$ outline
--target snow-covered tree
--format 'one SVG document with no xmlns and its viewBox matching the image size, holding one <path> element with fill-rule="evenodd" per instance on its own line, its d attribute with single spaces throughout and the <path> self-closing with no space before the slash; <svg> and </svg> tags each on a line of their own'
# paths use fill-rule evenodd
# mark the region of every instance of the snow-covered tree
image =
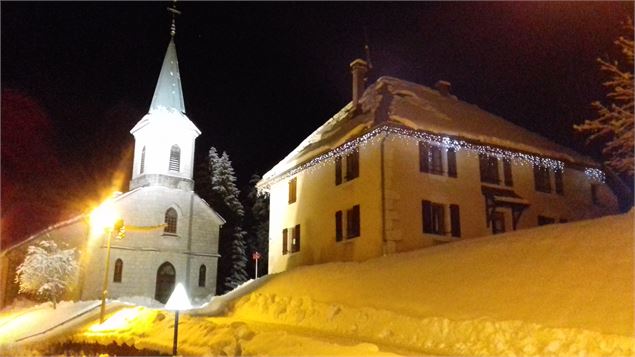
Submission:
<svg viewBox="0 0 635 357">
<path fill-rule="evenodd" d="M 623 26 L 628 33 L 628 37 L 621 36 L 614 42 L 619 48 L 625 59 L 625 63 L 597 58 L 601 70 L 609 75 L 609 80 L 602 84 L 610 90 L 607 95 L 608 101 L 606 105 L 598 101 L 591 103 L 597 112 L 598 118 L 587 120 L 582 124 L 573 126 L 578 131 L 589 134 L 588 141 L 601 140 L 606 141 L 603 153 L 607 160 L 605 164 L 616 172 L 627 176 L 632 179 L 634 171 L 634 82 L 633 69 L 634 61 L 633 21 L 629 18 Z"/>
<path fill-rule="evenodd" d="M 217 291 L 221 293 L 241 284 L 248 279 L 245 270 L 247 259 L 245 249 L 246 244 L 245 239 L 246 234 L 242 227 L 245 212 L 242 204 L 239 199 L 240 193 L 236 185 L 237 179 L 228 154 L 224 151 L 220 156 L 216 148 L 210 147 L 204 166 L 199 167 L 196 180 L 197 186 L 197 191 L 219 214 L 225 218 L 226 222 L 221 229 L 219 243 L 219 252 L 221 256 L 218 269 L 218 282 Z M 237 244 L 242 247 L 242 254 L 234 253 L 233 247 Z M 235 244 L 235 240 L 241 242 Z M 233 277 L 230 284 L 230 277 Z"/>
<path fill-rule="evenodd" d="M 247 210 L 245 226 L 248 233 L 247 241 L 248 243 L 247 249 L 249 254 L 258 251 L 261 255 L 259 261 L 258 272 L 260 276 L 265 275 L 268 269 L 269 221 L 269 195 L 263 192 L 259 193 L 255 185 L 261 180 L 260 175 L 254 174 L 249 181 L 249 185 L 246 190 L 247 194 L 244 201 L 244 204 Z M 254 263 L 251 259 L 248 267 L 250 275 L 254 268 Z"/>
<path fill-rule="evenodd" d="M 231 249 L 231 256 L 233 264 L 230 274 L 225 280 L 225 286 L 228 290 L 232 290 L 249 279 L 246 270 L 247 261 L 246 242 L 245 243 L 246 232 L 239 227 L 234 227 L 233 238 Z"/>
<path fill-rule="evenodd" d="M 16 281 L 19 285 L 19 293 L 33 294 L 44 299 L 49 300 L 53 303 L 53 307 L 56 308 L 57 302 L 63 293 L 71 287 L 75 280 L 79 267 L 75 255 L 75 248 L 60 250 L 55 242 L 51 241 L 42 241 L 35 245 L 29 246 L 24 262 L 17 267 Z"/>
</svg>

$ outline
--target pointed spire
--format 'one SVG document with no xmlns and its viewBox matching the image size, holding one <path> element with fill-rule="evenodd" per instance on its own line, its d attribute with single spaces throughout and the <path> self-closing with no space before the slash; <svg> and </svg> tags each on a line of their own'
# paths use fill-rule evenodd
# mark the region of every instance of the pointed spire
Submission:
<svg viewBox="0 0 635 357">
<path fill-rule="evenodd" d="M 173 38 L 172 37 L 167 49 L 161 70 L 152 101 L 150 108 L 150 113 L 160 109 L 175 110 L 185 114 L 185 109 L 182 91 L 176 50 Z"/>
</svg>

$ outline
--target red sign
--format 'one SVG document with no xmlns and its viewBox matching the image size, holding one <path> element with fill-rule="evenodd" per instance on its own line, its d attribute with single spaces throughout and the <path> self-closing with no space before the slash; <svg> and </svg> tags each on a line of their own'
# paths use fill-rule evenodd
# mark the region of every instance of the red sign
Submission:
<svg viewBox="0 0 635 357">
<path fill-rule="evenodd" d="M 255 260 L 257 260 L 261 258 L 261 256 L 259 252 L 254 252 L 252 255 L 252 259 Z"/>
</svg>

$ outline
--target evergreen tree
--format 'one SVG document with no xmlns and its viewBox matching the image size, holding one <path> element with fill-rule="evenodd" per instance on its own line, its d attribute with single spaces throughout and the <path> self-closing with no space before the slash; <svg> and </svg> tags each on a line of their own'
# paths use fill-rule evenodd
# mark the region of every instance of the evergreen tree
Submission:
<svg viewBox="0 0 635 357">
<path fill-rule="evenodd" d="M 42 241 L 35 245 L 29 245 L 25 261 L 17 267 L 16 281 L 19 285 L 19 293 L 33 294 L 37 296 L 51 301 L 55 309 L 59 299 L 65 291 L 69 289 L 75 280 L 79 269 L 78 263 L 75 257 L 75 249 L 70 249 L 60 250 L 54 241 Z"/>
<path fill-rule="evenodd" d="M 228 154 L 224 151 L 220 156 L 215 148 L 211 146 L 204 164 L 198 167 L 196 181 L 198 194 L 207 201 L 227 221 L 221 229 L 219 239 L 219 252 L 221 256 L 218 267 L 217 292 L 222 293 L 239 285 L 248 279 L 245 270 L 247 259 L 245 251 L 245 233 L 242 227 L 244 215 L 244 208 L 239 199 L 240 192 L 235 184 L 237 180 Z M 242 247 L 242 254 L 232 247 L 236 246 Z"/>
<path fill-rule="evenodd" d="M 590 135 L 588 141 L 600 140 L 607 141 L 602 153 L 607 157 L 606 165 L 614 171 L 627 177 L 632 181 L 634 169 L 634 78 L 633 74 L 634 42 L 632 38 L 634 29 L 632 19 L 628 19 L 624 26 L 629 38 L 621 36 L 614 42 L 620 49 L 625 58 L 626 68 L 622 69 L 617 61 L 612 62 L 598 58 L 597 60 L 600 65 L 600 70 L 607 73 L 611 79 L 603 83 L 609 90 L 607 96 L 609 104 L 605 105 L 597 101 L 592 104 L 598 115 L 597 119 L 587 120 L 582 124 L 573 126 L 576 130 Z"/>
<path fill-rule="evenodd" d="M 248 253 L 260 252 L 261 257 L 258 263 L 258 276 L 266 275 L 268 270 L 269 220 L 269 195 L 266 193 L 259 193 L 255 185 L 261 180 L 260 175 L 254 174 L 250 179 L 248 188 L 246 189 L 247 195 L 244 201 L 247 209 L 246 222 L 245 226 L 248 232 Z M 253 259 L 249 259 L 248 270 L 250 276 L 254 276 L 255 272 Z"/>
<path fill-rule="evenodd" d="M 231 256 L 233 264 L 230 275 L 225 278 L 225 288 L 228 290 L 232 290 L 249 279 L 246 272 L 247 258 L 245 236 L 246 238 L 246 232 L 239 227 L 234 227 L 233 238 L 231 249 Z"/>
</svg>

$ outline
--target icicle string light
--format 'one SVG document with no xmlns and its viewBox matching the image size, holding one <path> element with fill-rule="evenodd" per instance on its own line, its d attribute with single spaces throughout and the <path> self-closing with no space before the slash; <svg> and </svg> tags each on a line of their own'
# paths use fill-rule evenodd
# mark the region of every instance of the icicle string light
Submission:
<svg viewBox="0 0 635 357">
<path fill-rule="evenodd" d="M 279 175 L 275 173 L 264 178 L 265 182 L 260 189 L 268 191 L 271 185 L 295 175 L 303 171 L 316 169 L 328 164 L 337 157 L 346 155 L 357 150 L 362 146 L 374 142 L 383 137 L 392 141 L 398 140 L 412 142 L 424 141 L 432 145 L 441 146 L 447 149 L 451 148 L 458 152 L 464 150 L 469 154 L 477 155 L 482 154 L 494 156 L 500 159 L 512 160 L 521 165 L 539 165 L 557 171 L 563 171 L 565 166 L 564 161 L 522 153 L 485 145 L 478 145 L 444 136 L 427 133 L 405 128 L 384 125 L 373 130 L 309 161 L 284 173 Z M 604 182 L 604 173 L 598 168 L 586 168 L 585 173 L 590 180 Z"/>
</svg>

